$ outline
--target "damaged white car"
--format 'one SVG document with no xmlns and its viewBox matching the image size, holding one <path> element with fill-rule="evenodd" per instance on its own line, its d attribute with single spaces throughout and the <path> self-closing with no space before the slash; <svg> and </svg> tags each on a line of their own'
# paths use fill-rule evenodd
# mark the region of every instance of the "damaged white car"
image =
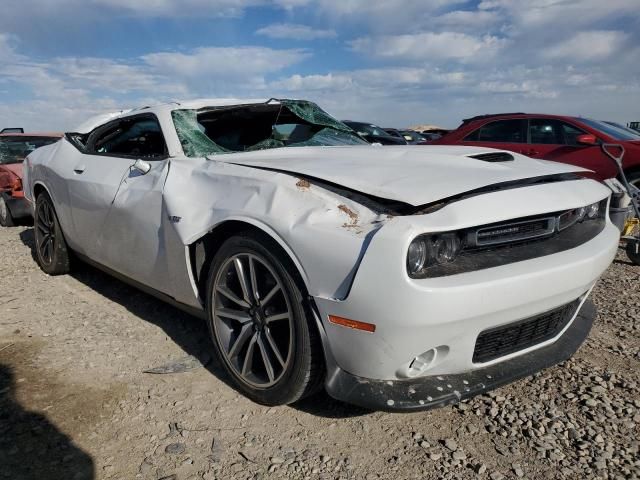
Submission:
<svg viewBox="0 0 640 480">
<path fill-rule="evenodd" d="M 574 166 L 535 160 L 513 153 L 481 148 L 440 146 L 382 148 L 364 143 L 354 132 L 309 101 L 273 100 L 265 101 L 203 101 L 147 107 L 91 121 L 53 145 L 36 150 L 25 162 L 25 196 L 33 203 L 37 262 L 50 275 L 67 273 L 73 254 L 207 320 L 217 355 L 241 392 L 258 402 L 270 405 L 291 403 L 324 386 L 332 397 L 370 408 L 394 410 L 422 409 L 455 402 L 527 375 L 568 358 L 586 338 L 596 313 L 587 298 L 595 282 L 615 257 L 619 234 L 608 218 L 609 189 L 596 182 L 578 177 Z"/>
</svg>

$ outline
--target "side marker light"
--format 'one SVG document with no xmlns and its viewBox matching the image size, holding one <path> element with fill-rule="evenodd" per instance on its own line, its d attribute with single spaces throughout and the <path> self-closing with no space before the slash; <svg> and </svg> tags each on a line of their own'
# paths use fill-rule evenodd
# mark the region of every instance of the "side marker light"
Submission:
<svg viewBox="0 0 640 480">
<path fill-rule="evenodd" d="M 376 331 L 376 325 L 364 322 L 349 319 L 337 316 L 329 315 L 329 322 L 334 324 L 353 329 L 360 330 L 372 333 Z"/>
</svg>

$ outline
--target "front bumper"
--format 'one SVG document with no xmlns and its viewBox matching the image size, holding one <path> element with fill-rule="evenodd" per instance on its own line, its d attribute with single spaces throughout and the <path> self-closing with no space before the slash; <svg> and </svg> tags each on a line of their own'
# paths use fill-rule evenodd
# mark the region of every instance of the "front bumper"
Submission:
<svg viewBox="0 0 640 480">
<path fill-rule="evenodd" d="M 477 339 L 482 332 L 531 318 L 585 297 L 616 255 L 620 232 L 608 222 L 604 230 L 592 240 L 573 249 L 555 254 L 493 268 L 446 277 L 414 280 L 408 278 L 400 257 L 402 250 L 394 252 L 393 235 L 376 235 L 359 270 L 349 297 L 342 302 L 315 298 L 331 355 L 339 368 L 358 377 L 387 381 L 415 378 L 410 370 L 412 361 L 434 349 L 438 350 L 436 358 L 421 375 L 457 375 L 504 362 L 559 340 L 560 335 L 541 343 L 486 362 L 474 361 L 473 356 Z M 331 324 L 327 319 L 329 315 L 376 324 L 375 334 Z"/>
<path fill-rule="evenodd" d="M 596 310 L 592 302 L 588 300 L 583 303 L 577 315 L 569 327 L 559 339 L 547 346 L 493 365 L 459 374 L 422 377 L 416 379 L 387 381 L 362 378 L 348 373 L 338 367 L 332 373 L 325 385 L 328 393 L 336 399 L 375 410 L 410 412 L 429 409 L 455 403 L 520 379 L 570 358 L 577 350 L 589 334 L 596 315 Z"/>
</svg>

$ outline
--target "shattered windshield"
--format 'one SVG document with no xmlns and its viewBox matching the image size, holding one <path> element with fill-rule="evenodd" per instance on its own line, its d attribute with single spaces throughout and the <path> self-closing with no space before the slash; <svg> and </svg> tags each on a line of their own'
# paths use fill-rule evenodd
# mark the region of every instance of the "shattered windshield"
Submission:
<svg viewBox="0 0 640 480">
<path fill-rule="evenodd" d="M 182 145 L 185 155 L 192 157 L 203 157 L 211 155 L 287 147 L 319 146 L 362 145 L 367 144 L 348 127 L 329 115 L 312 102 L 296 100 L 280 100 L 261 104 L 241 105 L 229 107 L 214 107 L 197 110 L 190 109 L 174 110 L 172 116 L 178 137 Z"/>
<path fill-rule="evenodd" d="M 0 164 L 9 164 L 20 163 L 32 152 L 38 148 L 58 141 L 59 137 L 51 137 L 37 136 L 33 137 L 23 136 L 4 136 L 0 138 Z"/>
</svg>

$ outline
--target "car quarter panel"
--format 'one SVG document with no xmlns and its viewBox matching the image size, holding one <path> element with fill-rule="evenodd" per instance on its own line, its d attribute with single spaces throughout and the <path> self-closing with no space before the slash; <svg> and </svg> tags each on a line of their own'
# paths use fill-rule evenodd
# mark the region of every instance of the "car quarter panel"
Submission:
<svg viewBox="0 0 640 480">
<path fill-rule="evenodd" d="M 435 347 L 446 346 L 449 352 L 427 374 L 458 373 L 478 368 L 472 361 L 475 340 L 482 330 L 528 318 L 573 301 L 586 294 L 613 259 L 617 250 L 619 233 L 608 219 L 605 229 L 593 239 L 571 250 L 488 269 L 437 278 L 410 279 L 406 271 L 406 255 L 409 244 L 417 236 L 424 233 L 455 230 L 477 225 L 480 218 L 483 224 L 588 205 L 607 197 L 609 193 L 605 187 L 591 180 L 578 180 L 507 190 L 478 196 L 455 202 L 432 214 L 407 217 L 397 217 L 382 227 L 372 240 L 355 277 L 351 292 L 343 302 L 316 298 L 335 361 L 344 371 L 366 378 L 395 379 L 413 358 Z M 375 324 L 377 330 L 373 333 L 347 329 L 328 322 L 328 314 Z"/>
<path fill-rule="evenodd" d="M 43 186 L 51 197 L 56 207 L 56 214 L 67 241 L 72 248 L 76 249 L 80 248 L 75 241 L 75 229 L 71 209 L 68 186 L 68 172 L 73 170 L 73 166 L 80 157 L 81 153 L 64 138 L 60 141 L 37 149 L 29 155 L 25 161 L 25 197 L 31 202 L 33 207 L 35 203 L 34 191 L 37 185 Z"/>
</svg>

